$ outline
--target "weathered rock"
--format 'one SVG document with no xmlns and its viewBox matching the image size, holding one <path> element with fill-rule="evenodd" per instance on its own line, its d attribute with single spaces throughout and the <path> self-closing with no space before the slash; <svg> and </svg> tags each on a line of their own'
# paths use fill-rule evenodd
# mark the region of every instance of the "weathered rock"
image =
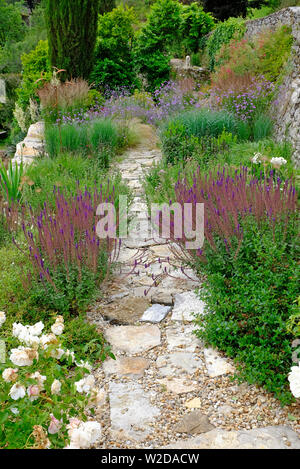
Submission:
<svg viewBox="0 0 300 469">
<path fill-rule="evenodd" d="M 25 165 L 27 164 L 31 164 L 33 160 L 37 157 L 45 153 L 44 142 L 44 131 L 45 127 L 43 122 L 38 122 L 31 125 L 29 128 L 27 135 L 23 141 L 17 144 L 16 148 L 16 152 L 14 157 L 11 163 L 19 164 L 22 160 Z"/>
<path fill-rule="evenodd" d="M 111 437 L 118 440 L 130 439 L 138 441 L 144 440 L 151 431 L 150 423 L 154 421 L 156 416 L 157 418 L 160 413 L 159 409 L 150 404 L 151 393 L 147 392 L 138 384 L 133 382 L 127 383 L 117 383 L 111 382 L 109 386 L 111 429 Z"/>
<path fill-rule="evenodd" d="M 116 299 L 111 303 L 99 306 L 98 309 L 99 313 L 103 316 L 103 318 L 113 324 L 125 325 L 129 324 L 133 324 L 140 319 L 144 311 L 148 309 L 151 303 L 145 298 L 137 298 L 134 296 L 128 296 Z"/>
<path fill-rule="evenodd" d="M 117 357 L 116 360 L 110 359 L 103 363 L 103 368 L 106 375 L 110 375 L 115 374 L 120 376 L 124 376 L 141 377 L 144 373 L 145 369 L 149 368 L 150 361 L 142 357 Z"/>
<path fill-rule="evenodd" d="M 162 304 L 166 305 L 171 306 L 173 305 L 174 301 L 172 294 L 167 293 L 169 292 L 159 291 L 161 292 L 151 294 L 151 292 L 150 291 L 151 299 L 151 303 L 155 304 L 156 303 Z"/>
<path fill-rule="evenodd" d="M 221 357 L 216 350 L 215 350 L 211 348 L 208 348 L 204 349 L 204 354 L 207 371 L 210 377 L 215 377 L 230 373 L 234 373 L 234 369 L 232 365 L 226 361 L 226 359 Z"/>
<path fill-rule="evenodd" d="M 190 381 L 180 378 L 174 378 L 172 379 L 165 378 L 161 379 L 158 379 L 158 381 L 166 390 L 175 394 L 184 394 L 195 391 L 197 389 L 197 385 L 194 384 Z"/>
<path fill-rule="evenodd" d="M 198 410 L 192 412 L 185 415 L 181 421 L 177 424 L 175 428 L 175 432 L 182 433 L 198 434 L 203 433 L 209 432 L 216 427 L 210 423 L 208 416 L 204 414 Z"/>
<path fill-rule="evenodd" d="M 162 321 L 167 315 L 170 312 L 171 308 L 170 306 L 163 306 L 159 304 L 154 304 L 144 312 L 142 317 L 141 317 L 140 321 L 145 322 L 158 323 Z"/>
<path fill-rule="evenodd" d="M 176 294 L 175 297 L 174 306 L 171 319 L 175 321 L 187 321 L 191 322 L 195 319 L 194 314 L 200 315 L 204 314 L 204 310 L 205 306 L 204 302 L 200 300 L 194 292 L 185 292 L 180 294 Z"/>
<path fill-rule="evenodd" d="M 221 429 L 215 429 L 198 437 L 191 438 L 186 440 L 179 440 L 163 448 L 170 449 L 254 449 L 300 449 L 300 440 L 296 433 L 290 428 L 286 426 L 271 426 L 267 427 L 249 430 L 232 431 L 228 431 Z"/>
<path fill-rule="evenodd" d="M 157 358 L 156 363 L 158 370 L 160 375 L 167 376 L 173 376 L 181 372 L 192 374 L 198 369 L 202 366 L 202 361 L 194 354 L 190 352 L 174 352 L 168 355 L 161 355 Z"/>
<path fill-rule="evenodd" d="M 195 326 L 191 325 L 182 324 L 178 325 L 171 326 L 166 328 L 167 346 L 168 350 L 173 350 L 177 348 L 183 348 L 187 351 L 194 351 L 197 346 L 201 346 L 201 341 L 197 338 L 193 332 Z"/>
<path fill-rule="evenodd" d="M 115 326 L 110 328 L 105 331 L 105 337 L 112 346 L 114 350 L 118 350 L 126 352 L 130 354 L 137 354 L 151 349 L 159 345 L 161 341 L 160 329 L 154 325 L 143 325 L 139 326 Z"/>
</svg>

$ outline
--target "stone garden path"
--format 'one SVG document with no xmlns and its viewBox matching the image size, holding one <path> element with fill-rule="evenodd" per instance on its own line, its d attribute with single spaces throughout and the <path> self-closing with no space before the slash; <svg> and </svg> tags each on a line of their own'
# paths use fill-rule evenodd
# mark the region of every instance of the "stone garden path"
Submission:
<svg viewBox="0 0 300 469">
<path fill-rule="evenodd" d="M 94 416 L 102 425 L 102 438 L 97 447 L 103 448 L 300 448 L 300 410 L 295 406 L 282 409 L 277 400 L 263 390 L 244 383 L 240 385 L 232 379 L 234 368 L 233 362 L 225 358 L 218 352 L 202 344 L 193 333 L 193 312 L 203 313 L 203 304 L 193 292 L 199 281 L 192 272 L 188 272 L 189 278 L 177 268 L 171 249 L 160 240 L 150 239 L 146 229 L 147 208 L 141 180 L 144 171 L 160 159 L 161 155 L 156 145 L 156 139 L 150 127 L 140 124 L 140 130 L 143 135 L 142 142 L 135 148 L 126 152 L 122 161 L 117 165 L 122 174 L 123 179 L 133 191 L 134 197 L 131 213 L 137 228 L 122 245 L 120 256 L 120 274 L 116 274 L 105 290 L 106 296 L 100 300 L 88 314 L 88 319 L 99 327 L 112 347 L 116 360 L 108 359 L 94 373 L 99 390 Z M 170 275 L 163 275 L 166 267 Z M 135 273 L 130 274 L 136 262 Z M 156 277 L 158 285 L 152 286 Z M 150 288 L 146 296 L 144 292 Z"/>
</svg>

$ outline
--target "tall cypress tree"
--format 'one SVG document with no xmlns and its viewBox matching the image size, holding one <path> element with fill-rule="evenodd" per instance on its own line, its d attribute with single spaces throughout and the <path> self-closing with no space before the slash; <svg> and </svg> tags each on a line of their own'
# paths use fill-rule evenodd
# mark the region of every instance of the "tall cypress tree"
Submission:
<svg viewBox="0 0 300 469">
<path fill-rule="evenodd" d="M 47 0 L 46 5 L 46 17 L 50 59 L 52 66 L 66 70 L 66 74 L 68 78 L 88 78 L 93 65 L 93 56 L 97 32 L 97 21 L 99 9 L 99 0 Z"/>
</svg>

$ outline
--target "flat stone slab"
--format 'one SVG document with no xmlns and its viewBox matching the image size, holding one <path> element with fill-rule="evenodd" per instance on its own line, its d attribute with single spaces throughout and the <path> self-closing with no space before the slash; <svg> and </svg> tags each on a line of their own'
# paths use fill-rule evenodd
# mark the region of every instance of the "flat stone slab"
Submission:
<svg viewBox="0 0 300 469">
<path fill-rule="evenodd" d="M 167 346 L 168 350 L 180 349 L 184 348 L 187 351 L 195 351 L 196 347 L 202 345 L 201 341 L 197 338 L 193 332 L 195 326 L 191 325 L 175 325 L 166 328 Z"/>
<path fill-rule="evenodd" d="M 185 415 L 181 421 L 177 424 L 175 428 L 175 432 L 182 433 L 197 434 L 209 432 L 216 427 L 210 423 L 208 416 L 197 410 L 194 411 L 189 413 Z"/>
<path fill-rule="evenodd" d="M 151 349 L 161 344 L 161 338 L 160 329 L 154 325 L 142 325 L 140 326 L 117 326 L 109 328 L 105 332 L 105 337 L 112 346 L 114 350 L 119 350 L 131 354 L 137 354 Z"/>
<path fill-rule="evenodd" d="M 158 379 L 158 381 L 162 386 L 166 388 L 166 390 L 175 394 L 185 394 L 197 390 L 197 385 L 194 384 L 190 381 L 186 380 L 182 378 L 174 378 L 172 379 L 165 378 L 161 379 Z"/>
<path fill-rule="evenodd" d="M 162 321 L 167 315 L 170 312 L 171 308 L 170 306 L 164 306 L 160 304 L 154 304 L 144 312 L 143 315 L 140 320 L 141 321 L 149 322 L 154 323 L 158 323 Z M 153 284 L 153 279 L 152 282 Z"/>
<path fill-rule="evenodd" d="M 259 428 L 250 430 L 228 431 L 221 429 L 215 429 L 198 437 L 191 438 L 186 440 L 180 440 L 162 448 L 169 449 L 300 449 L 300 439 L 296 433 L 289 426 L 268 426 L 270 427 Z"/>
<path fill-rule="evenodd" d="M 160 410 L 150 403 L 151 393 L 144 391 L 142 387 L 137 383 L 133 382 L 127 383 L 118 383 L 110 382 L 109 387 L 111 430 L 111 437 L 117 440 L 130 440 L 143 441 L 151 432 L 151 428 L 149 424 L 155 420 L 160 414 Z"/>
<path fill-rule="evenodd" d="M 201 408 L 201 402 L 200 398 L 194 398 L 190 400 L 185 402 L 185 406 L 190 409 L 197 409 Z"/>
<path fill-rule="evenodd" d="M 178 372 L 184 372 L 189 374 L 193 374 L 198 369 L 202 366 L 202 361 L 194 354 L 190 352 L 174 352 L 168 355 L 162 355 L 158 357 L 156 361 L 156 365 L 158 369 L 159 374 L 165 376 L 173 376 L 179 373 Z"/>
<path fill-rule="evenodd" d="M 195 318 L 193 314 L 194 313 L 198 315 L 204 314 L 204 310 L 205 306 L 204 302 L 200 300 L 196 294 L 192 291 L 175 295 L 174 307 L 171 319 L 175 321 L 187 321 L 192 322 Z"/>
<path fill-rule="evenodd" d="M 142 315 L 144 311 L 148 309 L 150 305 L 148 299 L 140 297 L 140 298 L 131 295 L 127 295 L 129 296 L 117 298 L 111 303 L 99 306 L 98 310 L 105 320 L 113 324 L 123 325 L 132 324 L 139 320 Z"/>
<path fill-rule="evenodd" d="M 150 292 L 151 298 L 151 302 L 155 304 L 156 303 L 162 304 L 166 305 L 171 306 L 173 305 L 174 301 L 172 294 L 166 292 L 161 291 L 157 293 L 153 292 L 152 296 Z"/>
<path fill-rule="evenodd" d="M 217 351 L 211 348 L 205 348 L 204 351 L 205 362 L 208 373 L 210 377 L 215 377 L 230 373 L 234 373 L 235 371 L 234 367 L 226 361 L 226 359 L 220 356 Z"/>
<path fill-rule="evenodd" d="M 139 377 L 143 376 L 144 372 L 150 365 L 150 361 L 142 357 L 117 357 L 116 360 L 110 359 L 106 360 L 103 364 L 103 369 L 106 375 L 110 375 L 115 374 L 121 376 L 126 376 Z"/>
</svg>

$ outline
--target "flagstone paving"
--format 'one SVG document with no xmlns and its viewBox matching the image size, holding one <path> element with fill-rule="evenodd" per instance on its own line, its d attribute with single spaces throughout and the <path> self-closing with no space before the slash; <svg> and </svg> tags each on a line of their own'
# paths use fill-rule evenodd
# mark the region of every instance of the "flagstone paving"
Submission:
<svg viewBox="0 0 300 469">
<path fill-rule="evenodd" d="M 206 314 L 205 306 L 195 293 L 195 288 L 201 286 L 201 281 L 190 270 L 187 277 L 181 270 L 173 248 L 162 240 L 149 237 L 144 225 L 139 233 L 131 233 L 129 238 L 122 243 L 119 259 L 121 269 L 110 282 L 103 297 L 88 314 L 88 319 L 97 325 L 111 345 L 116 360 L 108 359 L 94 373 L 99 390 L 99 402 L 90 405 L 94 407 L 95 417 L 102 424 L 102 436 L 97 448 L 264 448 L 300 448 L 300 408 L 295 405 L 282 408 L 277 400 L 264 390 L 232 379 L 235 371 L 234 363 L 219 352 L 201 343 L 194 333 L 194 313 Z M 147 220 L 148 216 L 141 178 L 144 171 L 158 161 L 161 155 L 150 127 L 141 125 L 144 138 L 141 144 L 126 153 L 118 166 L 124 180 L 132 188 L 134 199 L 129 213 L 135 220 Z"/>
</svg>

